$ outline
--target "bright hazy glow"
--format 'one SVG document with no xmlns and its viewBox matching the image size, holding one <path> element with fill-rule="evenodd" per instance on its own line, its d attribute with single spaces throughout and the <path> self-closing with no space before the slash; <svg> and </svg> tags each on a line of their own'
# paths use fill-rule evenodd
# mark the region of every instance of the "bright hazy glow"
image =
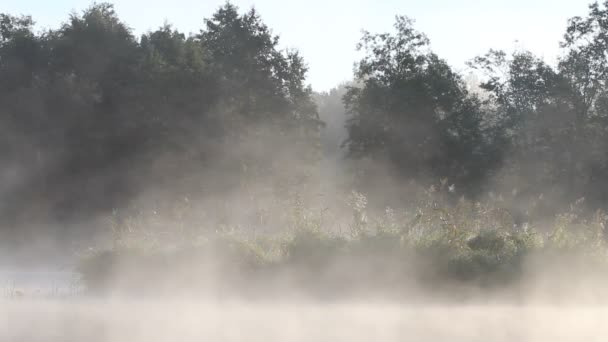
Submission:
<svg viewBox="0 0 608 342">
<path fill-rule="evenodd" d="M 2 303 L 4 312 L 0 316 L 0 339 L 4 341 L 70 341 L 108 342 L 121 341 L 142 342 L 181 341 L 249 341 L 253 342 L 340 341 L 356 342 L 361 341 L 465 341 L 469 342 L 502 341 L 605 341 L 608 336 L 605 327 L 608 311 L 602 308 L 561 308 L 555 307 L 529 308 L 509 306 L 410 307 L 393 304 L 354 303 L 326 304 L 296 302 L 267 304 L 238 302 L 216 303 L 173 302 L 135 303 L 88 302 L 84 305 L 76 303 L 21 303 L 17 305 Z"/>
</svg>

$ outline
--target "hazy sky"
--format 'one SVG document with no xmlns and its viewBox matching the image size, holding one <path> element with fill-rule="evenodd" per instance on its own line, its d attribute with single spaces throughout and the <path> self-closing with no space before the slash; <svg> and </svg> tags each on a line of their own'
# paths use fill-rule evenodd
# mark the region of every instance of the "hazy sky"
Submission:
<svg viewBox="0 0 608 342">
<path fill-rule="evenodd" d="M 406 15 L 415 19 L 417 28 L 429 35 L 434 51 L 447 60 L 458 70 L 467 71 L 464 62 L 492 48 L 510 49 L 525 48 L 545 57 L 548 61 L 554 61 L 559 52 L 559 43 L 569 17 L 586 14 L 588 4 L 593 0 L 305 0 L 231 0 L 243 10 L 255 5 L 265 21 L 281 39 L 283 46 L 299 49 L 310 67 L 309 81 L 316 90 L 326 90 L 339 83 L 351 78 L 354 63 L 357 58 L 355 47 L 363 29 L 374 32 L 390 30 L 396 14 Z M 184 32 L 197 32 L 203 25 L 203 19 L 210 16 L 225 0 L 151 0 L 147 1 L 125 0 L 113 0 L 115 6 L 121 18 L 129 24 L 137 34 L 158 27 L 166 20 Z M 55 27 L 67 18 L 68 13 L 73 10 L 81 11 L 92 3 L 88 0 L 0 0 L 0 11 L 15 14 L 31 14 L 41 27 Z"/>
</svg>

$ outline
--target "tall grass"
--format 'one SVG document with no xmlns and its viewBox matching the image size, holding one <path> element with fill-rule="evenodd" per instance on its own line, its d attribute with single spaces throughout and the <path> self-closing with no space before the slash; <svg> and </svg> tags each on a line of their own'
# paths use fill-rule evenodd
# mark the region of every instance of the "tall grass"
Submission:
<svg viewBox="0 0 608 342">
<path fill-rule="evenodd" d="M 601 212 L 584 216 L 577 202 L 564 213 L 556 216 L 551 223 L 536 226 L 534 222 L 517 223 L 509 211 L 502 207 L 500 198 L 483 203 L 451 198 L 450 189 L 444 181 L 418 195 L 416 205 L 400 210 L 387 208 L 382 212 L 369 213 L 366 196 L 355 191 L 345 200 L 352 212 L 348 225 L 336 227 L 326 210 L 310 210 L 296 198 L 289 206 L 290 219 L 285 229 L 273 233 L 251 234 L 251 229 L 222 226 L 213 231 L 205 230 L 197 234 L 182 235 L 184 226 L 195 223 L 169 219 L 160 224 L 157 217 L 132 217 L 120 223 L 112 222 L 113 245 L 110 249 L 94 250 L 81 261 L 79 271 L 86 286 L 92 291 L 114 289 L 140 291 L 162 287 L 177 289 L 227 289 L 237 291 L 264 290 L 269 291 L 279 286 L 295 288 L 308 292 L 332 294 L 356 291 L 386 291 L 447 289 L 465 286 L 484 289 L 498 289 L 521 283 L 525 279 L 545 271 L 576 264 L 578 268 L 567 270 L 575 277 L 577 270 L 592 268 L 603 271 L 608 265 L 604 226 L 608 217 Z M 166 230 L 153 229 L 165 225 Z"/>
</svg>

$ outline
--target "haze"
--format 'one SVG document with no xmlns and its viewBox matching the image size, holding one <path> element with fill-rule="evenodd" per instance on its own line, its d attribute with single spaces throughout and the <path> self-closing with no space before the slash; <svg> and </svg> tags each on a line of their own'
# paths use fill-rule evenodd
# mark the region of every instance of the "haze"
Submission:
<svg viewBox="0 0 608 342">
<path fill-rule="evenodd" d="M 564 1 L 267 1 L 182 1 L 50 2 L 21 0 L 0 6 L 0 341 L 118 342 L 205 341 L 606 341 L 608 253 L 608 2 Z"/>
</svg>

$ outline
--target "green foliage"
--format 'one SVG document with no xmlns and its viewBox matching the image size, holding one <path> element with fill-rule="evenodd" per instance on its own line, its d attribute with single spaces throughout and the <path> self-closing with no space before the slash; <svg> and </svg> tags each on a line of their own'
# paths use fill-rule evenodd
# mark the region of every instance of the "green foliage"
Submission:
<svg viewBox="0 0 608 342">
<path fill-rule="evenodd" d="M 558 66 L 554 68 L 527 51 L 517 51 L 508 57 L 505 52 L 492 50 L 484 56 L 475 58 L 470 65 L 484 74 L 485 79 L 482 86 L 490 95 L 485 105 L 486 118 L 495 141 L 495 150 L 505 152 L 503 179 L 498 181 L 509 186 L 514 182 L 530 184 L 532 193 L 545 192 L 557 196 L 566 197 L 568 202 L 585 195 L 589 203 L 598 208 L 604 201 L 606 132 L 606 123 L 604 109 L 605 98 L 607 61 L 605 54 L 606 46 L 606 9 L 608 2 L 591 4 L 588 17 L 575 17 L 570 20 L 562 43 L 563 53 Z"/>
<path fill-rule="evenodd" d="M 397 177 L 421 180 L 447 177 L 462 186 L 461 191 L 469 195 L 480 195 L 488 179 L 492 181 L 492 186 L 504 191 L 515 184 L 525 184 L 529 191 L 518 196 L 523 200 L 531 200 L 530 196 L 541 192 L 565 198 L 566 203 L 584 195 L 593 208 L 600 207 L 605 201 L 606 154 L 606 72 L 608 64 L 605 53 L 608 31 L 606 23 L 608 2 L 591 4 L 588 16 L 571 18 L 562 43 L 563 53 L 556 68 L 527 51 L 516 51 L 510 56 L 503 51 L 492 50 L 468 63 L 482 78 L 480 95 L 470 93 L 459 75 L 431 50 L 428 38 L 413 27 L 413 20 L 397 16 L 394 33 L 373 34 L 365 32 L 358 48 L 366 54 L 356 67 L 355 77 L 359 85 L 350 87 L 344 99 L 349 118 L 346 145 L 351 158 L 386 162 Z"/>
<path fill-rule="evenodd" d="M 418 178 L 433 174 L 461 181 L 479 179 L 479 174 L 472 175 L 484 162 L 484 143 L 482 139 L 481 114 L 478 100 L 469 95 L 460 76 L 451 69 L 446 62 L 430 51 L 427 37 L 413 28 L 413 21 L 405 17 L 397 17 L 394 34 L 364 34 L 359 47 L 367 54 L 358 64 L 356 76 L 362 85 L 350 87 L 344 99 L 350 117 L 347 125 L 349 136 L 346 142 L 350 155 L 357 158 L 371 157 L 377 160 L 387 159 L 398 168 L 401 175 Z"/>
<path fill-rule="evenodd" d="M 208 19 L 199 35 L 189 37 L 166 24 L 137 38 L 126 23 L 121 20 L 110 3 L 98 3 L 79 13 L 72 14 L 60 28 L 38 33 L 33 31 L 33 19 L 2 14 L 0 18 L 0 99 L 3 154 L 1 162 L 28 170 L 27 179 L 10 194 L 15 199 L 3 215 L 16 220 L 22 206 L 47 208 L 45 220 L 93 215 L 98 211 L 121 207 L 148 183 L 173 189 L 177 195 L 194 194 L 216 187 L 224 189 L 240 186 L 242 179 L 258 183 L 274 174 L 276 179 L 287 178 L 285 182 L 300 183 L 310 175 L 318 156 L 318 135 L 320 123 L 310 87 L 305 84 L 307 66 L 297 51 L 280 51 L 278 37 L 273 35 L 254 9 L 242 15 L 234 5 L 227 3 Z M 292 146 L 299 154 L 289 156 L 294 165 L 291 175 L 278 165 L 278 155 L 286 154 L 279 146 Z M 209 181 L 200 170 L 221 172 L 223 182 Z"/>
<path fill-rule="evenodd" d="M 383 215 L 368 217 L 363 225 L 360 220 L 363 214 L 367 215 L 365 195 L 355 193 L 349 198 L 354 207 L 353 219 L 348 231 L 336 231 L 319 216 L 306 209 L 296 200 L 293 206 L 294 226 L 286 231 L 251 237 L 241 230 L 220 230 L 212 234 L 204 233 L 197 238 L 179 239 L 179 232 L 169 235 L 157 235 L 155 241 L 161 241 L 150 248 L 145 242 L 155 232 L 151 230 L 144 233 L 133 228 L 114 229 L 124 236 L 117 239 L 112 250 L 101 250 L 84 259 L 80 269 L 86 284 L 92 289 L 113 288 L 112 279 L 123 269 L 146 269 L 148 273 L 140 280 L 147 284 L 155 283 L 155 277 L 175 278 L 166 268 L 187 266 L 186 271 L 192 279 L 210 277 L 208 264 L 216 265 L 211 275 L 224 287 L 238 280 L 247 282 L 255 289 L 271 289 L 287 279 L 297 282 L 292 286 L 314 293 L 328 291 L 356 291 L 360 288 L 397 291 L 409 288 L 412 282 L 438 289 L 455 285 L 492 290 L 515 284 L 530 274 L 531 266 L 540 261 L 540 266 L 531 270 L 540 274 L 576 262 L 592 269 L 602 269 L 607 266 L 604 224 L 606 217 L 601 211 L 587 219 L 579 214 L 576 203 L 569 212 L 557 216 L 551 226 L 543 229 L 514 225 L 509 213 L 496 202 L 477 203 L 463 200 L 451 205 L 442 198 L 442 191 L 435 190 L 413 211 L 396 212 L 389 208 Z M 139 235 L 141 244 L 124 242 L 136 240 Z"/>
<path fill-rule="evenodd" d="M 608 56 L 608 2 L 592 4 L 587 16 L 570 19 L 562 44 L 563 53 L 556 68 L 527 51 L 506 52 L 493 50 L 469 63 L 483 78 L 479 95 L 471 92 L 459 74 L 431 50 L 428 38 L 406 17 L 397 16 L 393 33 L 364 33 L 358 48 L 365 54 L 356 67 L 353 83 L 316 98 L 329 125 L 324 132 L 311 88 L 305 84 L 308 67 L 297 51 L 280 49 L 281 43 L 254 8 L 244 13 L 228 2 L 204 22 L 199 34 L 189 36 L 166 24 L 137 38 L 109 3 L 100 3 L 72 15 L 58 28 L 36 33 L 32 17 L 0 14 L 0 161 L 19 181 L 7 181 L 1 215 L 11 226 L 21 220 L 47 222 L 51 217 L 63 222 L 127 206 L 130 199 L 142 190 L 158 190 L 168 206 L 179 204 L 174 216 L 117 214 L 113 219 L 113 250 L 95 253 L 84 261 L 81 270 L 90 287 L 109 285 L 114 269 L 143 264 L 149 277 L 156 278 L 155 265 L 179 264 L 188 259 L 218 262 L 227 274 L 276 274 L 291 268 L 311 277 L 320 268 L 325 282 L 337 273 L 342 281 L 358 279 L 353 270 L 383 279 L 394 270 L 399 281 L 412 276 L 489 286 L 518 279 L 527 260 L 543 255 L 577 255 L 600 264 L 605 263 L 605 216 L 576 204 L 550 224 L 536 219 L 555 215 L 555 202 L 568 203 L 585 196 L 589 208 L 602 207 L 608 198 Z M 299 195 L 319 173 L 320 147 L 335 161 L 342 161 L 338 146 L 342 139 L 348 157 L 359 160 L 351 171 L 341 167 L 345 185 L 356 189 L 342 203 L 350 211 L 347 228 L 328 220 L 325 210 L 309 209 Z M 244 211 L 243 207 L 256 207 L 255 224 L 265 227 L 278 211 L 275 226 L 288 227 L 277 236 L 233 230 L 227 220 L 207 221 L 188 201 L 188 195 L 211 198 L 234 191 L 249 202 L 226 211 Z M 363 193 L 372 188 L 380 189 L 369 198 L 386 197 L 392 207 L 379 213 Z M 331 136 L 342 123 L 342 113 L 347 115 L 345 136 Z M 386 177 L 396 176 L 398 186 L 378 186 Z M 208 271 L 194 262 L 188 264 L 194 275 Z M 279 203 L 272 209 L 261 208 L 268 197 Z M 504 195 L 484 194 L 493 186 Z M 348 265 L 339 273 L 331 264 Z M 413 178 L 415 184 L 400 186 Z M 438 177 L 441 183 L 429 186 Z"/>
</svg>

